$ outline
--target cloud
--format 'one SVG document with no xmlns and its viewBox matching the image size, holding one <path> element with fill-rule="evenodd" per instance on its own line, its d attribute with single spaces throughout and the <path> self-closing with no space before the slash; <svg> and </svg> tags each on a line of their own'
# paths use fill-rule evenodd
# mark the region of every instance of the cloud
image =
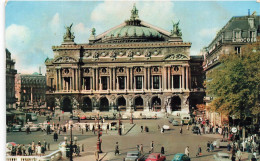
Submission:
<svg viewBox="0 0 260 161">
<path fill-rule="evenodd" d="M 86 43 L 89 37 L 90 37 L 91 29 L 86 27 L 81 21 L 80 23 L 76 24 L 73 28 L 73 29 L 75 36 L 75 42 L 78 43 Z"/>
<path fill-rule="evenodd" d="M 59 33 L 61 31 L 61 27 L 62 27 L 59 13 L 56 13 L 52 18 L 49 24 L 50 27 L 52 32 L 55 34 Z"/>
<path fill-rule="evenodd" d="M 27 48 L 31 41 L 31 32 L 29 28 L 25 26 L 15 25 L 17 24 L 13 24 L 8 27 L 7 26 L 6 33 L 6 46 L 8 49 L 10 48 L 18 50 L 25 50 Z"/>
<path fill-rule="evenodd" d="M 212 38 L 213 39 L 219 30 L 219 28 L 217 27 L 213 28 L 206 28 L 202 29 L 199 31 L 199 35 L 202 37 Z"/>
</svg>

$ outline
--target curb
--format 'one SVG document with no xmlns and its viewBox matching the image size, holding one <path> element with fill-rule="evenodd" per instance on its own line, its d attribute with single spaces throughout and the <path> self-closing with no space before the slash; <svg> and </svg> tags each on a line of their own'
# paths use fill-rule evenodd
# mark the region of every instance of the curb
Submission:
<svg viewBox="0 0 260 161">
<path fill-rule="evenodd" d="M 133 126 L 123 135 L 127 135 L 132 129 L 136 124 L 131 125 Z"/>
</svg>

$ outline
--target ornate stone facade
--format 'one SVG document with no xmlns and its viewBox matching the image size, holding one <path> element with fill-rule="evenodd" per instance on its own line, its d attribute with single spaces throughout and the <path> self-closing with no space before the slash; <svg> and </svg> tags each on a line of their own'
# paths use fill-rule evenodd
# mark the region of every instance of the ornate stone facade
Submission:
<svg viewBox="0 0 260 161">
<path fill-rule="evenodd" d="M 16 108 L 15 103 L 16 103 L 15 92 L 15 75 L 17 72 L 14 67 L 15 67 L 15 62 L 12 58 L 11 60 L 11 53 L 6 48 L 6 108 Z"/>
<path fill-rule="evenodd" d="M 92 30 L 91 37 L 88 44 L 75 44 L 74 41 L 57 46 L 53 46 L 54 55 L 53 59 L 46 59 L 46 76 L 48 91 L 46 94 L 48 106 L 55 106 L 64 111 L 70 112 L 76 108 L 89 112 L 97 110 L 102 111 L 112 111 L 117 110 L 128 111 L 132 110 L 139 111 L 165 111 L 169 112 L 174 111 L 182 111 L 189 112 L 192 74 L 190 68 L 201 68 L 202 59 L 193 61 L 198 63 L 191 63 L 190 51 L 191 43 L 182 42 L 181 34 L 173 35 L 169 32 L 148 24 L 138 18 L 138 10 L 134 7 L 131 18 L 125 22 L 99 35 L 95 36 L 95 29 Z M 180 34 L 179 24 L 175 24 L 175 29 L 177 28 Z M 56 105 L 58 100 L 60 106 Z"/>
</svg>

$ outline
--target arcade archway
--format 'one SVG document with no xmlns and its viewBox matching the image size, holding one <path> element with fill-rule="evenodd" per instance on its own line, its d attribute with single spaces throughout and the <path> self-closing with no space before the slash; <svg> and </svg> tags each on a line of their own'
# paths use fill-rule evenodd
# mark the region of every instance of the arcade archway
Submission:
<svg viewBox="0 0 260 161">
<path fill-rule="evenodd" d="M 122 96 L 118 98 L 117 103 L 118 107 L 120 110 L 121 111 L 126 111 L 126 101 L 124 97 Z"/>
<path fill-rule="evenodd" d="M 179 96 L 175 96 L 171 98 L 171 107 L 172 111 L 181 111 L 181 100 Z"/>
<path fill-rule="evenodd" d="M 104 97 L 100 99 L 100 111 L 109 111 L 109 102 L 107 98 L 105 97 Z"/>
<path fill-rule="evenodd" d="M 82 109 L 85 113 L 86 111 L 91 112 L 92 110 L 92 103 L 90 98 L 89 97 L 85 97 L 83 101 L 83 104 Z"/>
<path fill-rule="evenodd" d="M 62 110 L 65 112 L 72 112 L 72 109 L 71 100 L 67 97 L 63 99 L 63 105 Z"/>
<path fill-rule="evenodd" d="M 161 99 L 157 96 L 156 96 L 152 98 L 152 110 L 155 111 L 161 111 Z"/>
<path fill-rule="evenodd" d="M 140 97 L 136 97 L 134 101 L 135 109 L 137 111 L 143 111 L 144 107 L 143 99 L 139 96 Z"/>
</svg>

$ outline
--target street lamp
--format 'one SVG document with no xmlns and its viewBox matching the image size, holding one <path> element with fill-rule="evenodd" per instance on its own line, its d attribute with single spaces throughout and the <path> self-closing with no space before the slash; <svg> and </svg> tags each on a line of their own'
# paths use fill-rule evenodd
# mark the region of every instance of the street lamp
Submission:
<svg viewBox="0 0 260 161">
<path fill-rule="evenodd" d="M 121 118 L 120 111 L 120 105 L 118 108 L 119 112 L 118 121 L 118 134 L 121 135 L 120 122 L 120 116 Z"/>
<path fill-rule="evenodd" d="M 133 110 L 131 105 L 130 114 L 130 124 L 133 124 L 133 115 L 132 117 L 133 113 Z"/>
<path fill-rule="evenodd" d="M 98 133 L 97 137 L 98 135 L 97 142 L 97 149 L 98 153 L 102 153 L 101 146 L 100 136 L 100 132 L 99 119 L 99 113 L 97 113 L 98 118 L 97 116 L 98 126 Z"/>
</svg>

